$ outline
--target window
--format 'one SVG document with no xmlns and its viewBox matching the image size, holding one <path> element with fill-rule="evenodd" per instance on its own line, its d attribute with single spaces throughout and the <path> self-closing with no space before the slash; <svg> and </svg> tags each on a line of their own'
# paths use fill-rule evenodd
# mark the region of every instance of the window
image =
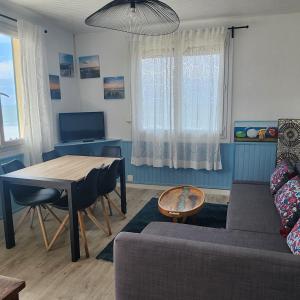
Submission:
<svg viewBox="0 0 300 300">
<path fill-rule="evenodd" d="M 12 36 L 0 33 L 0 89 L 1 95 L 0 118 L 0 142 L 1 146 L 10 145 L 20 141 L 22 137 L 22 129 L 20 125 L 22 122 L 22 118 L 21 87 L 20 52 L 19 40 Z"/>
<path fill-rule="evenodd" d="M 183 55 L 180 59 L 180 76 L 181 80 L 175 79 L 179 82 L 179 86 L 173 84 L 175 76 L 175 61 L 174 57 L 149 57 L 141 59 L 141 77 L 142 93 L 141 102 L 142 123 L 141 129 L 145 131 L 154 130 L 166 130 L 173 129 L 175 120 L 176 120 L 176 126 L 183 132 L 189 133 L 193 132 L 204 133 L 210 130 L 218 130 L 221 137 L 226 138 L 226 123 L 228 119 L 226 114 L 227 110 L 227 104 L 226 93 L 224 93 L 223 103 L 220 103 L 219 93 L 223 93 L 223 88 L 220 84 L 222 53 L 205 53 L 203 54 L 189 54 Z M 216 128 L 211 128 L 211 118 L 220 119 L 221 125 L 217 125 Z M 179 99 L 179 105 L 174 102 L 174 93 L 180 94 Z M 177 112 L 177 117 L 172 118 L 172 110 Z M 211 111 L 221 113 L 212 116 Z M 165 114 L 157 112 L 161 109 Z M 222 106 L 221 110 L 216 106 Z"/>
<path fill-rule="evenodd" d="M 170 119 L 172 103 L 172 83 L 174 64 L 174 59 L 171 57 L 156 57 L 152 58 L 147 58 L 142 60 L 142 112 L 143 116 L 142 121 L 142 130 L 156 129 L 161 130 L 168 130 L 171 126 L 171 119 Z M 164 111 L 163 115 L 159 114 Z"/>
<path fill-rule="evenodd" d="M 180 106 L 177 112 L 181 115 L 176 119 L 180 121 L 177 125 L 183 132 L 207 132 L 211 123 L 210 121 L 211 115 L 210 111 L 218 111 L 212 108 L 222 104 L 219 103 L 219 88 L 220 66 L 221 54 L 205 54 L 203 55 L 183 55 L 181 61 L 181 69 L 182 75 L 179 81 L 181 97 Z M 155 57 L 153 58 L 146 58 L 142 59 L 142 108 L 143 115 L 142 122 L 142 130 L 151 130 L 155 127 L 158 130 L 168 130 L 172 126 L 171 113 L 172 106 L 177 106 L 172 103 L 173 93 L 174 57 Z M 159 112 L 159 106 L 164 112 L 163 116 Z M 222 126 L 220 126 L 220 136 L 222 133 Z"/>
<path fill-rule="evenodd" d="M 181 84 L 182 84 L 182 96 L 181 111 L 182 129 L 187 132 L 194 131 L 203 132 L 207 132 L 211 123 L 209 119 L 211 116 L 210 110 L 216 111 L 216 107 L 219 103 L 218 95 L 219 93 L 219 82 L 220 60 L 220 54 L 213 54 L 211 55 L 193 55 L 183 56 L 182 61 L 182 72 L 183 72 Z M 211 103 L 213 107 L 212 109 L 207 103 Z"/>
<path fill-rule="evenodd" d="M 215 170 L 222 169 L 220 147 L 220 140 L 226 135 L 226 124 L 230 118 L 223 117 L 229 111 L 226 106 L 227 100 L 227 69 L 226 65 L 227 45 L 226 40 L 228 36 L 226 27 L 215 27 L 179 31 L 171 35 L 155 37 L 133 37 L 131 44 L 132 109 L 132 164 L 139 166 L 146 165 L 157 167 L 185 168 Z"/>
</svg>

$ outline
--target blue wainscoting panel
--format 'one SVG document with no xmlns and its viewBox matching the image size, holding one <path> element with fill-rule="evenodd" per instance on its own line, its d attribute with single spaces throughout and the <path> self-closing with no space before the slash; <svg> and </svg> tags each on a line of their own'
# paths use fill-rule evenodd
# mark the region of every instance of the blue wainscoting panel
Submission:
<svg viewBox="0 0 300 300">
<path fill-rule="evenodd" d="M 221 151 L 223 170 L 219 171 L 194 170 L 192 169 L 174 169 L 166 167 L 160 168 L 145 166 L 140 166 L 138 167 L 131 164 L 131 155 L 132 145 L 131 141 L 121 141 L 122 150 L 122 154 L 126 159 L 126 173 L 134 176 L 134 180 L 133 183 L 139 184 L 162 185 L 174 185 L 187 184 L 207 188 L 230 189 L 232 183 L 234 168 L 234 144 L 221 144 Z"/>
<path fill-rule="evenodd" d="M 275 165 L 277 143 L 254 143 L 250 142 L 246 143 L 238 142 L 240 143 L 235 143 L 235 161 L 234 176 L 234 180 L 246 180 L 263 181 L 267 182 L 270 180 L 270 176 L 274 169 Z"/>
<path fill-rule="evenodd" d="M 0 165 L 4 163 L 8 162 L 14 159 L 18 159 L 19 160 L 24 161 L 24 157 L 23 154 L 19 154 L 19 155 L 7 157 L 5 158 L 1 158 L 0 161 Z M 12 202 L 12 208 L 13 212 L 15 212 L 23 208 L 24 207 L 17 205 L 13 200 Z M 0 199 L 1 200 L 0 211 L 0 219 L 2 219 L 2 199 Z M 0 174 L 3 174 L 2 168 L 0 166 Z"/>
<path fill-rule="evenodd" d="M 138 184 L 161 185 L 169 185 L 171 186 L 183 184 L 188 184 L 206 188 L 226 189 L 230 189 L 232 184 L 232 180 L 241 180 L 268 181 L 275 165 L 276 149 L 276 143 L 249 143 L 243 142 L 227 144 L 221 144 L 221 151 L 223 170 L 219 171 L 194 170 L 190 169 L 172 169 L 167 167 L 161 168 L 157 168 L 146 166 L 142 166 L 138 167 L 131 164 L 131 155 L 132 145 L 131 141 L 110 140 L 105 143 L 115 145 L 121 144 L 122 149 L 122 153 L 126 160 L 126 174 L 134 177 L 134 183 Z M 58 147 L 60 152 L 74 154 L 83 154 L 88 155 L 92 152 L 96 156 L 103 146 L 96 143 L 90 145 L 86 144 L 78 147 L 78 145 L 70 145 L 62 147 Z M 23 160 L 23 154 L 19 155 L 0 159 L 0 164 L 15 159 Z M 12 206 L 14 213 L 22 208 L 13 202 Z M 0 218 L 2 218 L 2 203 L 0 209 Z"/>
</svg>

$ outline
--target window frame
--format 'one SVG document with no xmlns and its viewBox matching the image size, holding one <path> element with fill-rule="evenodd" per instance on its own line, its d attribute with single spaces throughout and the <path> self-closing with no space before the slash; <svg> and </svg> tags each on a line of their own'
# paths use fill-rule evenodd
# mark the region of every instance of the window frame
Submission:
<svg viewBox="0 0 300 300">
<path fill-rule="evenodd" d="M 2 105 L 0 105 L 0 150 L 21 146 L 24 144 L 23 129 L 23 113 L 22 104 L 23 100 L 21 94 L 21 88 L 22 82 L 17 82 L 21 80 L 21 71 L 19 70 L 20 74 L 19 75 L 20 78 L 17 78 L 16 69 L 16 61 L 15 56 L 21 54 L 15 52 L 15 48 L 14 39 L 18 39 L 17 26 L 0 20 L 1 29 L 0 33 L 11 37 L 11 41 L 13 61 L 14 82 L 15 84 L 15 93 L 17 105 L 18 126 L 19 128 L 19 138 L 14 140 L 9 141 L 5 141 L 4 130 Z"/>
</svg>

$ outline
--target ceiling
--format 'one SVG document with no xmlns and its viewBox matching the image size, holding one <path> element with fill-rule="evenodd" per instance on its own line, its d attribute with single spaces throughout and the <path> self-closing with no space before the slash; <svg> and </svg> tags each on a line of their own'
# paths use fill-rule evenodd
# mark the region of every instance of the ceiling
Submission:
<svg viewBox="0 0 300 300">
<path fill-rule="evenodd" d="M 177 13 L 182 21 L 190 20 L 216 18 L 220 17 L 243 16 L 247 16 L 273 14 L 300 12 L 300 0 L 161 0 L 172 7 Z M 51 18 L 61 25 L 75 32 L 79 32 L 89 30 L 89 27 L 84 24 L 85 18 L 106 4 L 111 1 L 103 0 L 5 0 L 5 2 L 19 5 Z"/>
</svg>

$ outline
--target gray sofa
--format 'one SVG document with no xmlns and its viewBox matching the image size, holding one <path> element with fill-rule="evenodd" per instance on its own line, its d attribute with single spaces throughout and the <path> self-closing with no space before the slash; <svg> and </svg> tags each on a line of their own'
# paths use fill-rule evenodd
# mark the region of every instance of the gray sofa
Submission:
<svg viewBox="0 0 300 300">
<path fill-rule="evenodd" d="M 146 300 L 150 299 L 165 300 L 169 299 L 176 300 L 264 300 L 300 300 L 300 256 L 296 256 L 291 253 L 284 238 L 279 235 L 279 229 L 280 221 L 274 205 L 274 201 L 269 191 L 269 185 L 256 183 L 240 183 L 233 184 L 228 211 L 226 229 L 216 229 L 182 224 L 164 223 L 150 223 L 141 234 L 127 233 L 121 233 L 115 238 L 114 251 L 116 291 L 116 300 Z"/>
</svg>

